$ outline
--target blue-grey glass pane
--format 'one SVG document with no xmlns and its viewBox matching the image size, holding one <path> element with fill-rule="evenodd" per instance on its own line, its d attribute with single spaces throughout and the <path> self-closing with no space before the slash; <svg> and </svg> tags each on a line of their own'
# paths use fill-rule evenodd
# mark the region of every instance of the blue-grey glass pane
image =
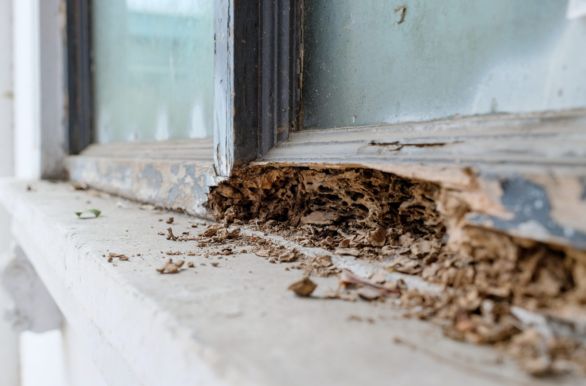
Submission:
<svg viewBox="0 0 586 386">
<path fill-rule="evenodd" d="M 568 0 L 307 0 L 306 5 L 304 100 L 305 127 L 320 128 L 427 120 L 451 116 L 566 109 L 586 107 L 586 19 L 569 20 L 566 16 Z"/>
<path fill-rule="evenodd" d="M 95 124 L 97 141 L 101 143 L 121 141 L 144 141 L 206 137 L 211 135 L 213 106 L 213 1 L 207 0 L 95 0 L 92 15 L 95 105 Z"/>
</svg>

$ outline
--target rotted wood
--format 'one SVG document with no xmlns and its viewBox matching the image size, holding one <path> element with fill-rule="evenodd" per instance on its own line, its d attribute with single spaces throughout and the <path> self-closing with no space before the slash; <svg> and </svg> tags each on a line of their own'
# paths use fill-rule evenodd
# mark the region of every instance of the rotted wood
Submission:
<svg viewBox="0 0 586 386">
<path fill-rule="evenodd" d="M 430 122 L 398 124 L 389 126 L 305 131 L 291 133 L 289 141 L 276 146 L 258 164 L 291 166 L 296 165 L 311 165 L 317 167 L 367 167 L 393 173 L 399 176 L 438 183 L 451 191 L 458 193 L 471 209 L 465 219 L 472 225 L 494 229 L 516 236 L 586 250 L 586 142 L 586 120 L 584 111 L 570 111 L 561 113 L 548 113 L 464 118 Z"/>
</svg>

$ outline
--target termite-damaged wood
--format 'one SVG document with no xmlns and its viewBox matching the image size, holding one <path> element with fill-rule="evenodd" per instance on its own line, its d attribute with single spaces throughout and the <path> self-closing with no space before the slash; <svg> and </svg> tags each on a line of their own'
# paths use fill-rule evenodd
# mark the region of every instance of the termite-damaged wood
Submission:
<svg viewBox="0 0 586 386">
<path fill-rule="evenodd" d="M 403 253 L 407 252 L 404 248 L 408 245 L 418 255 L 432 256 L 438 253 L 442 245 L 445 231 L 436 205 L 440 192 L 439 185 L 425 182 L 405 179 L 391 174 L 369 169 L 315 169 L 304 167 L 277 168 L 256 166 L 236 171 L 232 178 L 213 189 L 207 205 L 217 217 L 229 222 L 236 220 L 259 222 L 283 231 L 298 230 L 296 235 L 312 243 L 332 250 L 339 249 L 349 250 L 360 248 L 360 256 L 379 256 L 381 251 Z"/>
<path fill-rule="evenodd" d="M 447 336 L 475 343 L 504 345 L 521 363 L 526 370 L 535 375 L 543 375 L 567 369 L 566 362 L 586 371 L 586 350 L 579 339 L 551 336 L 534 337 L 535 333 L 519 322 L 512 309 L 518 307 L 544 313 L 562 315 L 570 324 L 586 315 L 586 255 L 583 251 L 524 238 L 470 224 L 467 219 L 475 204 L 467 199 L 467 193 L 435 183 L 401 177 L 393 174 L 365 168 L 279 167 L 268 165 L 257 165 L 237 170 L 232 177 L 212 190 L 209 197 L 208 207 L 217 218 L 227 223 L 244 222 L 294 239 L 303 245 L 323 247 L 336 253 L 387 261 L 389 270 L 420 276 L 426 280 L 443 285 L 448 290 L 431 296 L 407 290 L 402 297 L 403 305 L 416 308 L 415 316 L 440 322 Z"/>
</svg>

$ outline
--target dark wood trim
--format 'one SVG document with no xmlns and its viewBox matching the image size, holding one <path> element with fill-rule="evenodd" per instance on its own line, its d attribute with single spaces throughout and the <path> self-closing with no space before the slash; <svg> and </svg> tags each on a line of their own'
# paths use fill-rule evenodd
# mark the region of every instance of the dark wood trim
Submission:
<svg viewBox="0 0 586 386">
<path fill-rule="evenodd" d="M 301 12 L 302 2 L 291 0 L 259 0 L 253 1 L 217 0 L 216 5 L 215 62 L 215 96 L 214 145 L 216 169 L 221 176 L 228 176 L 235 166 L 255 160 L 268 152 L 275 144 L 288 138 L 288 133 L 298 127 L 301 92 Z"/>
<path fill-rule="evenodd" d="M 233 3 L 233 24 L 234 38 L 233 47 L 234 113 L 234 158 L 236 163 L 246 162 L 255 159 L 258 151 L 257 135 L 256 131 L 259 125 L 259 84 L 258 77 L 262 75 L 262 70 L 259 66 L 259 32 L 260 26 L 258 1 L 235 1 Z"/>
<path fill-rule="evenodd" d="M 263 0 L 261 4 L 261 39 L 260 61 L 261 65 L 260 76 L 261 80 L 260 101 L 259 157 L 267 153 L 274 145 L 287 139 L 289 132 L 297 129 L 299 124 L 300 108 L 302 64 L 301 55 L 302 33 L 302 17 L 303 2 L 292 0 Z"/>
<path fill-rule="evenodd" d="M 92 122 L 93 102 L 91 58 L 91 0 L 67 0 L 67 25 L 68 91 L 69 153 L 78 154 L 85 148 L 91 144 L 93 139 Z"/>
</svg>

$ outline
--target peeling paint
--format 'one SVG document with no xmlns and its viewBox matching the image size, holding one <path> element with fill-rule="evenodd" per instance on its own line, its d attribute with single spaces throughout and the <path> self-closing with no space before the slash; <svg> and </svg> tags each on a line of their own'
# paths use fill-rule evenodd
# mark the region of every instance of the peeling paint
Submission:
<svg viewBox="0 0 586 386">
<path fill-rule="evenodd" d="M 169 209 L 185 211 L 190 214 L 202 217 L 209 217 L 204 207 L 210 185 L 216 180 L 212 162 L 202 161 L 139 160 L 133 159 L 111 159 L 100 157 L 79 156 L 68 158 L 68 168 L 71 181 L 82 181 L 94 188 L 135 200 L 146 202 Z"/>
<path fill-rule="evenodd" d="M 565 181 L 561 186 L 566 195 L 557 200 L 553 192 L 554 187 L 549 184 L 536 182 L 526 177 L 517 176 L 499 180 L 503 191 L 501 202 L 508 212 L 514 216 L 509 220 L 488 215 L 476 213 L 468 215 L 467 219 L 470 223 L 492 228 L 523 237 L 561 244 L 568 244 L 579 249 L 586 249 L 586 233 L 578 227 L 585 226 L 584 219 L 586 215 L 586 207 L 578 202 L 573 202 L 566 196 L 572 185 L 570 181 Z M 562 204 L 566 208 L 561 209 Z"/>
</svg>

